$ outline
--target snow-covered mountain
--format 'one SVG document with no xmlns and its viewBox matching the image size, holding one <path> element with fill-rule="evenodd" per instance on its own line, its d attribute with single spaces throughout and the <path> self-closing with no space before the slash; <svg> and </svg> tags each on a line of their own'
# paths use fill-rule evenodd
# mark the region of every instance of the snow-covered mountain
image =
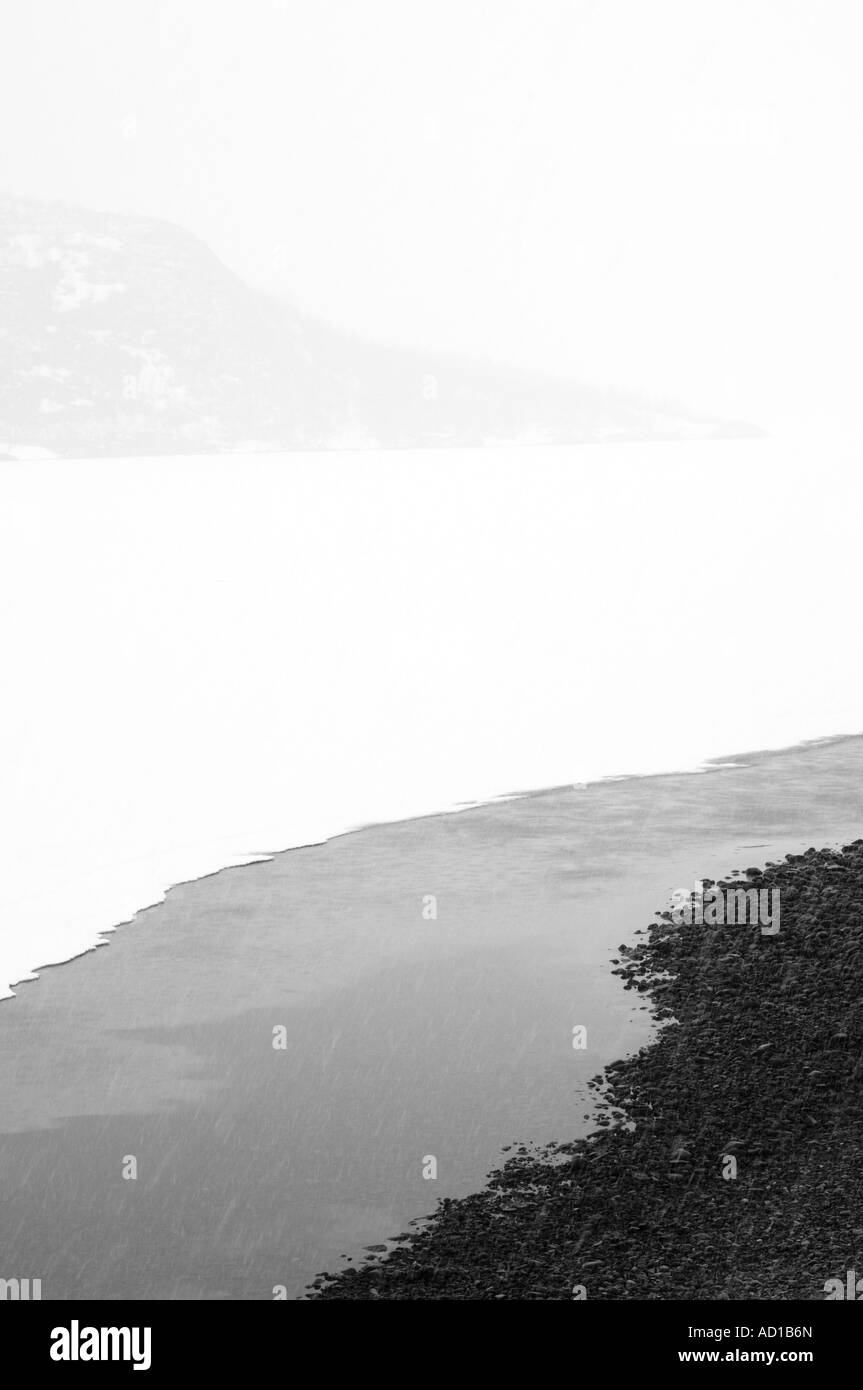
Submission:
<svg viewBox="0 0 863 1390">
<path fill-rule="evenodd" d="M 323 447 L 411 447 L 514 442 L 536 443 L 622 438 L 687 438 L 759 431 L 696 417 L 681 410 L 528 372 L 370 343 L 311 320 L 291 305 L 251 288 L 234 275 L 193 235 L 164 221 L 7 197 L 0 199 L 0 454 L 16 456 L 210 452 Z"/>
</svg>

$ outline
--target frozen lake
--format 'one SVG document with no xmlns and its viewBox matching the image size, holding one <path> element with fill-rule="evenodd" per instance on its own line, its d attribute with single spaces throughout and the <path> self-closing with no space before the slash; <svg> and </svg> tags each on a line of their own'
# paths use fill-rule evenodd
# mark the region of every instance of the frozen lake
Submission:
<svg viewBox="0 0 863 1390">
<path fill-rule="evenodd" d="M 860 457 L 850 445 L 800 446 L 765 440 L 544 449 L 34 462 L 0 464 L 0 644 L 0 833 L 4 852 L 0 902 L 0 994 L 44 964 L 70 958 L 179 881 L 359 825 L 605 776 L 693 767 L 714 756 L 860 730 L 859 564 Z"/>
</svg>

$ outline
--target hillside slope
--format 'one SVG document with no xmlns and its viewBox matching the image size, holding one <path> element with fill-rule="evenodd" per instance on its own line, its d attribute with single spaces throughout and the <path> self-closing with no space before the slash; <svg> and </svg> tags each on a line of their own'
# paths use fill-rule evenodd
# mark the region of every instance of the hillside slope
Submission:
<svg viewBox="0 0 863 1390">
<path fill-rule="evenodd" d="M 613 438 L 689 438 L 758 431 L 657 408 L 629 397 L 533 374 L 365 342 L 313 321 L 283 302 L 249 288 L 192 235 L 163 221 L 0 197 L 0 455 L 36 458 L 45 451 L 62 456 L 333 447 L 411 447 L 512 442 L 567 442 Z"/>
</svg>

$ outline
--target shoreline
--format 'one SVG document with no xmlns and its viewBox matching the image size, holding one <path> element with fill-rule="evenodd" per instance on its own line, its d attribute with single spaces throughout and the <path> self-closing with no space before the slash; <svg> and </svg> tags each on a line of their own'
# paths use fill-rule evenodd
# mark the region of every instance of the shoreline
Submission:
<svg viewBox="0 0 863 1390">
<path fill-rule="evenodd" d="M 519 1152 L 491 1174 L 483 1191 L 441 1205 L 418 1234 L 402 1234 L 385 1258 L 312 1281 L 309 1299 L 819 1300 L 846 1286 L 847 1272 L 863 1265 L 863 1089 L 863 838 L 835 850 L 814 849 L 717 882 L 717 889 L 752 888 L 782 894 L 782 924 L 776 936 L 745 926 L 675 925 L 668 911 L 658 912 L 641 945 L 622 947 L 614 963 L 626 989 L 648 994 L 659 1032 L 637 1055 L 609 1064 L 591 1083 L 601 1097 L 597 1129 L 581 1140 Z"/>
</svg>

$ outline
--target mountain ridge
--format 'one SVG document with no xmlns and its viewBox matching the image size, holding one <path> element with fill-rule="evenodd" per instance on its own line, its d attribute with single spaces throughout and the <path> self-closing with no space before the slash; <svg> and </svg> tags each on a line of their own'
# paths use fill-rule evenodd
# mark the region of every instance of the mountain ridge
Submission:
<svg viewBox="0 0 863 1390">
<path fill-rule="evenodd" d="M 684 409 L 524 369 L 367 340 L 315 319 L 285 300 L 246 285 L 194 234 L 160 219 L 8 196 L 0 196 L 0 456 L 23 458 L 367 448 L 403 448 L 707 438 L 761 434 L 754 426 L 702 417 Z"/>
</svg>

